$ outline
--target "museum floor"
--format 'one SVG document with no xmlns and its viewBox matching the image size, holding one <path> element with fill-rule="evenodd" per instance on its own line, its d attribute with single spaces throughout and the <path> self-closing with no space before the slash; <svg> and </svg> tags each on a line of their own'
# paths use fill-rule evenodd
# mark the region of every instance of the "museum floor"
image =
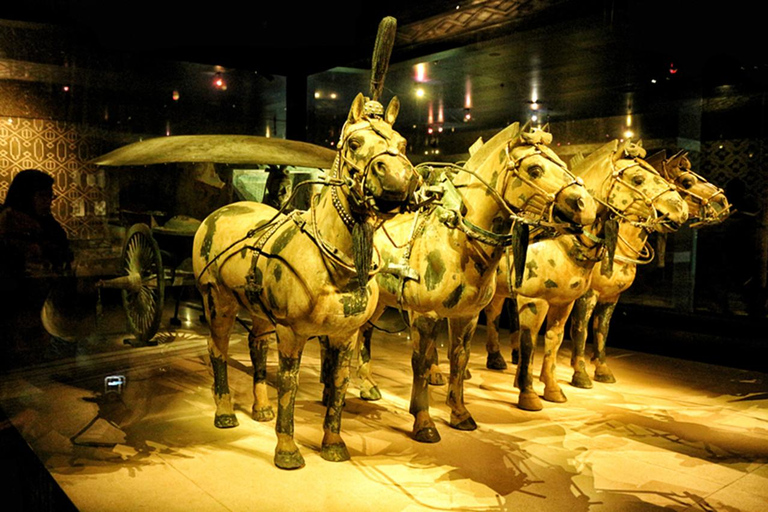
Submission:
<svg viewBox="0 0 768 512">
<path fill-rule="evenodd" d="M 501 372 L 484 369 L 483 326 L 475 337 L 465 398 L 480 428 L 472 432 L 455 431 L 447 425 L 446 387 L 430 387 L 432 407 L 443 440 L 435 445 L 419 444 L 409 438 L 410 348 L 406 334 L 377 333 L 374 338 L 375 374 L 384 395 L 380 402 L 362 402 L 352 381 L 341 428 L 353 460 L 341 463 L 326 462 L 319 455 L 323 412 L 319 374 L 319 349 L 314 339 L 306 346 L 296 407 L 296 436 L 306 460 L 306 468 L 291 472 L 275 469 L 272 460 L 275 443 L 274 422 L 262 424 L 250 420 L 250 363 L 243 329 L 239 326 L 233 339 L 229 381 L 234 390 L 240 427 L 222 431 L 213 427 L 213 404 L 204 333 L 194 310 L 183 308 L 184 326 L 160 333 L 158 346 L 136 348 L 123 344 L 125 335 L 108 322 L 78 348 L 77 356 L 4 376 L 0 405 L 53 478 L 79 510 L 327 511 L 510 510 L 582 511 L 669 510 L 765 511 L 768 506 L 768 375 L 622 350 L 611 349 L 611 364 L 619 382 L 582 390 L 569 386 L 568 341 L 561 352 L 558 373 L 569 400 L 566 404 L 547 404 L 541 413 L 517 410 L 512 369 Z M 124 376 L 121 396 L 104 394 L 105 377 Z M 269 382 L 274 383 L 277 362 L 272 346 L 269 368 Z M 393 326 L 398 316 L 387 317 Z M 443 347 L 442 366 L 447 369 Z"/>
</svg>

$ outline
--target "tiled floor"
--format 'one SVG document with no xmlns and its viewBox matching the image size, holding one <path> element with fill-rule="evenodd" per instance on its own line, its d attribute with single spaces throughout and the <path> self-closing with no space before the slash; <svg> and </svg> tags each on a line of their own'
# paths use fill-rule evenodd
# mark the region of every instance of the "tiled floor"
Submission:
<svg viewBox="0 0 768 512">
<path fill-rule="evenodd" d="M 480 428 L 470 433 L 449 428 L 444 386 L 429 388 L 433 410 L 443 441 L 430 446 L 410 440 L 410 346 L 406 334 L 376 333 L 374 340 L 375 374 L 385 398 L 375 403 L 359 400 L 355 383 L 351 384 L 341 428 L 353 460 L 331 464 L 319 456 L 324 408 L 320 405 L 319 352 L 316 341 L 310 341 L 303 357 L 300 389 L 296 405 L 296 434 L 307 467 L 290 473 L 273 467 L 274 422 L 263 424 L 250 420 L 250 364 L 244 332 L 239 326 L 231 346 L 230 385 L 234 388 L 240 427 L 227 430 L 215 429 L 204 328 L 187 322 L 186 327 L 162 333 L 157 347 L 132 348 L 122 344 L 123 335 L 113 331 L 84 342 L 77 357 L 6 376 L 2 382 L 1 406 L 76 506 L 83 511 L 137 510 L 390 511 L 442 510 L 609 511 L 671 510 L 768 511 L 768 375 L 613 349 L 610 362 L 619 382 L 611 385 L 597 383 L 591 391 L 569 386 L 568 341 L 561 352 L 558 374 L 569 400 L 566 404 L 545 404 L 545 410 L 536 413 L 517 410 L 512 368 L 503 372 L 486 370 L 482 325 L 475 337 L 465 398 Z M 127 378 L 121 398 L 114 400 L 104 396 L 104 379 L 113 374 Z M 274 384 L 277 362 L 274 346 L 270 354 L 269 379 Z"/>
</svg>

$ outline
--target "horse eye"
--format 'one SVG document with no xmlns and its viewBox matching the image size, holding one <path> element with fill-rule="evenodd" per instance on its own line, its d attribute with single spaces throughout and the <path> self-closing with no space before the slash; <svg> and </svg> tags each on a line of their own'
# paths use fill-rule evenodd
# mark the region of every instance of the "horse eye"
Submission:
<svg viewBox="0 0 768 512">
<path fill-rule="evenodd" d="M 694 178 L 689 177 L 682 180 L 682 187 L 686 189 L 690 189 L 692 187 L 696 184 L 696 182 L 695 178 Z"/>
<path fill-rule="evenodd" d="M 355 151 L 359 149 L 362 145 L 362 143 L 357 139 L 350 139 L 349 142 L 349 146 L 351 150 Z"/>
<path fill-rule="evenodd" d="M 636 175 L 632 177 L 632 183 L 637 186 L 641 185 L 643 184 L 645 180 L 644 176 L 640 174 L 636 174 Z"/>
<path fill-rule="evenodd" d="M 529 167 L 527 171 L 531 178 L 536 179 L 542 176 L 543 172 L 543 170 L 541 167 L 537 165 L 532 165 L 534 166 Z"/>
</svg>

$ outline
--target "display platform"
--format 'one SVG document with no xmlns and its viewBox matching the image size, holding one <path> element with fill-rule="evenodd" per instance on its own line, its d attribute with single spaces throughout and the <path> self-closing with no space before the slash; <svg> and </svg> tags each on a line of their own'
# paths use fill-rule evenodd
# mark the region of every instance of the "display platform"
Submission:
<svg viewBox="0 0 768 512">
<path fill-rule="evenodd" d="M 275 445 L 274 421 L 260 424 L 250 419 L 251 370 L 245 331 L 237 325 L 231 348 L 230 375 L 240 426 L 226 431 L 213 427 L 212 377 L 207 364 L 205 328 L 198 323 L 196 310 L 187 310 L 183 327 L 159 334 L 157 346 L 135 348 L 124 344 L 125 333 L 112 330 L 81 342 L 76 356 L 4 375 L 0 406 L 79 511 L 143 510 L 226 511 L 407 511 L 434 510 L 616 511 L 673 510 L 764 511 L 768 502 L 768 375 L 611 348 L 611 366 L 619 382 L 583 390 L 570 386 L 569 341 L 565 342 L 559 358 L 558 375 L 569 402 L 562 404 L 547 403 L 541 413 L 517 410 L 512 366 L 504 372 L 485 370 L 484 330 L 481 325 L 474 339 L 470 367 L 472 377 L 465 385 L 466 401 L 480 428 L 469 433 L 450 429 L 445 387 L 430 387 L 431 408 L 443 440 L 436 444 L 419 444 L 409 437 L 413 419 L 409 413 L 411 351 L 407 334 L 376 332 L 373 340 L 374 372 L 384 397 L 378 402 L 366 402 L 357 397 L 356 379 L 350 386 L 341 428 L 353 460 L 340 463 L 327 462 L 319 456 L 323 416 L 318 343 L 312 339 L 304 352 L 296 410 L 296 436 L 307 465 L 298 471 L 279 471 L 272 462 Z M 268 376 L 273 385 L 277 366 L 276 349 L 271 346 Z M 387 314 L 388 325 L 396 330 L 399 316 Z M 446 349 L 440 348 L 441 365 L 447 373 Z"/>
</svg>

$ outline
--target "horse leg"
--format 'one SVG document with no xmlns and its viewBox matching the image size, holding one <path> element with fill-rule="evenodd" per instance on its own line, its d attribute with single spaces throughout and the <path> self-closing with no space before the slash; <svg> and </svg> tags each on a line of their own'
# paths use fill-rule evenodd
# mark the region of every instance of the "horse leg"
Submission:
<svg viewBox="0 0 768 512">
<path fill-rule="evenodd" d="M 294 418 L 295 400 L 298 387 L 299 370 L 303 346 L 306 340 L 299 340 L 290 328 L 278 325 L 277 329 L 279 360 L 279 365 L 277 378 L 278 396 L 278 409 L 276 425 L 277 443 L 274 459 L 275 465 L 282 469 L 297 469 L 304 466 L 304 460 L 294 440 Z"/>
<path fill-rule="evenodd" d="M 451 409 L 450 427 L 460 430 L 475 430 L 478 426 L 465 406 L 463 383 L 469 358 L 471 343 L 477 325 L 478 317 L 470 318 L 453 318 L 448 321 L 451 345 L 450 350 L 450 373 L 448 393 L 446 402 Z"/>
<path fill-rule="evenodd" d="M 340 426 L 345 394 L 349 383 L 350 367 L 354 345 L 358 332 L 341 339 L 329 339 L 326 348 L 326 358 L 328 362 L 326 380 L 326 387 L 328 391 L 324 424 L 324 434 L 321 451 L 321 456 L 326 460 L 334 462 L 349 460 L 350 456 L 346 446 L 340 435 Z"/>
<path fill-rule="evenodd" d="M 228 384 L 228 376 L 227 357 L 230 335 L 239 307 L 232 294 L 213 285 L 209 285 L 200 290 L 204 298 L 204 309 L 211 333 L 208 343 L 208 351 L 213 378 L 212 390 L 216 408 L 214 424 L 217 428 L 231 428 L 240 425 L 234 412 L 231 393 Z"/>
<path fill-rule="evenodd" d="M 496 370 L 505 370 L 507 365 L 500 351 L 499 336 L 499 328 L 500 320 L 505 298 L 501 296 L 495 296 L 485 309 L 487 332 L 486 348 L 487 354 L 486 368 Z"/>
<path fill-rule="evenodd" d="M 537 336 L 546 314 L 547 304 L 543 301 L 521 299 L 522 305 L 518 310 L 519 324 L 517 334 L 519 341 L 519 358 L 515 381 L 516 386 L 520 389 L 518 407 L 523 410 L 536 411 L 543 409 L 543 404 L 533 388 L 533 380 L 532 369 Z"/>
<path fill-rule="evenodd" d="M 520 323 L 517 299 L 516 297 L 510 297 L 510 306 L 509 310 L 510 316 L 510 332 L 511 354 L 511 363 L 517 365 L 519 362 L 521 342 L 520 335 Z M 535 344 L 535 335 L 534 337 L 534 346 Z"/>
<path fill-rule="evenodd" d="M 429 374 L 428 381 L 430 385 L 437 386 L 442 386 L 446 384 L 446 380 L 439 366 L 439 356 L 437 351 L 436 332 L 435 333 L 435 342 L 431 344 L 428 348 L 427 358 L 429 362 Z"/>
<path fill-rule="evenodd" d="M 252 418 L 257 421 L 264 422 L 274 419 L 275 415 L 268 398 L 266 376 L 267 357 L 269 346 L 271 323 L 263 321 L 253 317 L 251 330 L 249 333 L 248 340 L 250 356 L 254 370 L 253 381 L 253 387 L 254 403 L 252 407 Z"/>
<path fill-rule="evenodd" d="M 589 322 L 597 302 L 597 295 L 592 289 L 576 300 L 571 317 L 571 328 L 570 333 L 572 341 L 572 351 L 571 364 L 574 373 L 572 377 L 571 384 L 575 387 L 587 389 L 592 388 L 593 384 L 588 374 L 586 364 L 586 341 L 588 336 L 589 326 Z"/>
<path fill-rule="evenodd" d="M 544 399 L 551 402 L 562 403 L 568 401 L 565 395 L 562 391 L 557 381 L 556 370 L 557 357 L 564 335 L 565 324 L 573 307 L 573 302 L 564 305 L 550 306 L 547 316 L 547 328 L 545 336 L 545 351 L 540 379 L 545 384 Z"/>
<path fill-rule="evenodd" d="M 618 301 L 617 297 L 615 301 L 609 302 L 603 302 L 598 304 L 595 309 L 594 330 L 594 353 L 592 362 L 595 364 L 595 380 L 604 383 L 615 383 L 616 379 L 607 364 L 606 355 L 606 345 L 610 321 Z"/>
<path fill-rule="evenodd" d="M 429 358 L 430 349 L 434 350 L 437 326 L 437 319 L 431 316 L 412 315 L 412 335 L 413 350 L 411 363 L 413 376 L 412 392 L 409 412 L 414 416 L 413 436 L 416 441 L 427 443 L 434 443 L 440 441 L 440 437 L 434 423 L 429 414 L 429 406 L 428 383 L 432 362 Z"/>
<path fill-rule="evenodd" d="M 382 395 L 372 376 L 371 363 L 371 339 L 375 322 L 379 319 L 385 308 L 382 307 L 377 309 L 372 317 L 369 321 L 361 330 L 357 340 L 359 347 L 359 361 L 357 375 L 361 379 L 360 388 L 360 398 L 370 401 L 375 401 L 381 399 Z"/>
</svg>

